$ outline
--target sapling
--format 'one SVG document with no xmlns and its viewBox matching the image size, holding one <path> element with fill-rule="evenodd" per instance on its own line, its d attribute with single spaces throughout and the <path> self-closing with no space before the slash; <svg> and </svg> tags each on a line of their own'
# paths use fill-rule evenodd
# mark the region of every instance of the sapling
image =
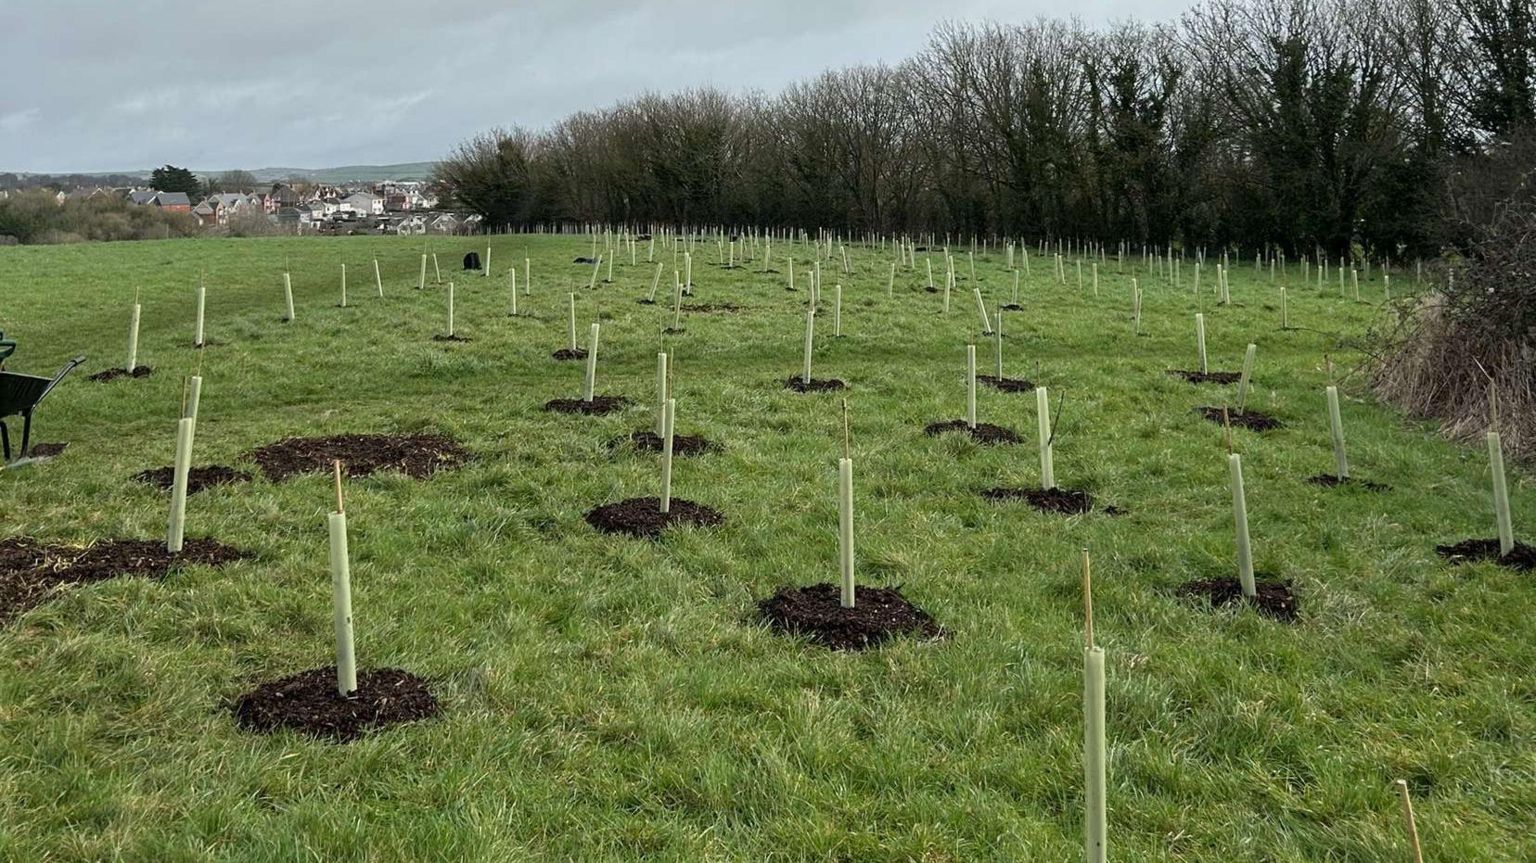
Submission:
<svg viewBox="0 0 1536 863">
<path fill-rule="evenodd" d="M 170 554 L 179 554 L 183 549 L 188 476 L 190 468 L 195 427 L 195 419 L 184 416 L 178 421 L 172 490 L 172 498 L 168 524 L 166 547 Z"/>
<path fill-rule="evenodd" d="M 1019 302 L 1020 271 L 1018 269 L 1014 269 L 1013 274 L 1014 278 L 1013 283 L 1012 304 L 1016 306 Z"/>
<path fill-rule="evenodd" d="M 135 300 L 131 308 L 130 317 L 130 323 L 127 342 L 127 356 L 125 366 L 125 371 L 130 374 L 134 372 L 137 367 L 138 348 L 141 317 L 141 308 L 136 291 Z"/>
<path fill-rule="evenodd" d="M 1205 374 L 1209 372 L 1206 342 L 1205 323 L 1203 313 L 1196 313 L 1195 316 L 1197 348 L 1200 373 Z"/>
<path fill-rule="evenodd" d="M 595 288 L 598 276 L 600 272 L 603 260 L 600 254 L 595 260 L 593 266 L 589 283 L 589 289 Z"/>
<path fill-rule="evenodd" d="M 808 387 L 811 380 L 812 358 L 814 339 L 814 330 L 815 310 L 812 308 L 807 310 L 804 338 L 802 383 Z"/>
<path fill-rule="evenodd" d="M 663 263 L 657 263 L 655 272 L 653 278 L 653 283 L 647 298 L 647 302 L 654 303 L 655 295 L 659 287 L 659 281 L 663 272 Z"/>
<path fill-rule="evenodd" d="M 1511 509 L 1508 493 L 1501 439 L 1498 429 L 1497 388 L 1490 384 L 1490 405 L 1491 427 L 1486 436 L 1489 455 L 1501 558 L 1507 556 L 1514 550 L 1514 541 Z"/>
<path fill-rule="evenodd" d="M 1093 624 L 1090 557 L 1088 548 L 1082 550 L 1082 571 L 1085 629 L 1084 680 L 1085 859 L 1089 863 L 1105 863 L 1107 856 L 1107 807 L 1105 679 L 1105 652 L 1095 644 Z"/>
<path fill-rule="evenodd" d="M 1341 482 L 1349 479 L 1350 472 L 1347 458 L 1338 391 L 1336 386 L 1329 384 L 1325 391 L 1336 472 L 1336 476 Z"/>
<path fill-rule="evenodd" d="M 295 318 L 294 299 L 291 284 L 291 278 L 290 273 L 286 272 L 283 274 L 284 284 L 285 312 L 283 320 L 286 322 L 292 322 Z"/>
<path fill-rule="evenodd" d="M 1282 330 L 1289 330 L 1288 317 L 1288 304 L 1287 289 L 1284 287 L 1279 288 L 1281 305 Z"/>
<path fill-rule="evenodd" d="M 204 345 L 205 334 L 206 289 L 200 280 L 196 293 L 196 306 L 194 346 L 200 348 Z"/>
<path fill-rule="evenodd" d="M 660 513 L 665 514 L 670 512 L 673 461 L 674 451 L 675 399 L 667 398 L 663 410 L 661 476 Z"/>
<path fill-rule="evenodd" d="M 657 353 L 657 413 L 655 423 L 655 432 L 659 438 L 663 433 L 667 401 L 671 398 L 669 383 L 669 354 L 663 351 Z"/>
<path fill-rule="evenodd" d="M 674 291 L 674 301 L 672 331 L 680 331 L 681 327 L 681 300 L 686 286 L 684 282 L 675 280 Z"/>
<path fill-rule="evenodd" d="M 435 280 L 436 285 L 442 283 L 440 267 L 439 266 L 437 254 L 434 251 L 431 256 L 433 265 Z"/>
<path fill-rule="evenodd" d="M 346 266 L 344 262 L 341 266 L 340 291 L 340 308 L 347 308 L 347 289 Z"/>
<path fill-rule="evenodd" d="M 887 293 L 888 297 L 893 296 L 894 284 L 894 280 L 896 272 L 896 265 L 893 261 L 890 265 L 888 280 L 888 286 Z"/>
<path fill-rule="evenodd" d="M 1256 354 L 1256 345 L 1251 343 L 1246 348 L 1244 363 L 1240 376 L 1236 402 L 1237 413 L 1240 415 L 1244 413 L 1245 403 L 1249 388 L 1251 374 Z"/>
<path fill-rule="evenodd" d="M 1037 414 L 1039 437 L 1039 451 L 1041 486 L 1046 491 L 1056 488 L 1054 476 L 1052 441 L 1053 435 L 1048 392 L 1046 387 L 1040 385 L 1036 388 L 1037 402 Z"/>
<path fill-rule="evenodd" d="M 995 376 L 1000 387 L 1004 378 L 1003 371 L 1003 353 L 1002 349 L 1003 319 L 1003 312 L 1000 308 L 996 310 L 996 325 L 994 329 L 995 355 Z"/>
<path fill-rule="evenodd" d="M 926 270 L 927 274 L 926 279 L 926 287 L 934 289 L 931 258 L 925 258 Z"/>
<path fill-rule="evenodd" d="M 482 277 L 489 277 L 491 270 L 490 264 L 491 262 L 491 246 L 488 244 L 485 258 L 482 265 Z"/>
<path fill-rule="evenodd" d="M 973 296 L 975 300 L 983 334 L 988 335 L 992 334 L 992 328 L 979 287 L 973 288 Z"/>
<path fill-rule="evenodd" d="M 1223 414 L 1228 449 L 1229 477 L 1232 496 L 1235 527 L 1237 559 L 1241 589 L 1244 596 L 1250 599 L 1257 597 L 1254 575 L 1241 460 L 1241 455 L 1232 451 L 1230 423 L 1224 407 Z"/>
<path fill-rule="evenodd" d="M 612 257 L 609 257 L 606 262 L 607 266 L 606 271 L 605 283 L 611 284 L 613 281 L 613 264 Z"/>
<path fill-rule="evenodd" d="M 1098 265 L 1095 261 L 1091 266 L 1092 288 L 1094 297 L 1097 298 L 1099 295 L 1099 288 Z"/>
<path fill-rule="evenodd" d="M 330 566 L 332 579 L 333 621 L 336 661 L 336 682 L 338 695 L 348 697 L 357 689 L 349 562 L 347 523 L 342 492 L 342 470 L 340 460 L 333 463 L 336 508 L 328 517 Z"/>
<path fill-rule="evenodd" d="M 843 455 L 839 462 L 839 558 L 841 582 L 841 606 L 850 609 L 855 607 L 853 513 L 853 464 L 851 458 L 849 442 L 847 401 L 843 400 L 844 437 Z"/>
<path fill-rule="evenodd" d="M 384 292 L 378 259 L 376 256 L 373 260 L 373 266 L 375 277 L 377 296 L 382 299 L 384 296 Z"/>
<path fill-rule="evenodd" d="M 1140 336 L 1141 315 L 1142 297 L 1138 282 L 1134 277 L 1132 280 L 1132 291 L 1133 335 Z"/>
<path fill-rule="evenodd" d="M 977 393 L 976 370 L 976 353 L 975 344 L 967 345 L 967 406 L 966 421 L 968 428 L 974 430 L 977 425 Z"/>
<path fill-rule="evenodd" d="M 523 287 L 525 296 L 531 292 L 531 259 L 525 256 L 524 263 L 524 282 Z"/>
<path fill-rule="evenodd" d="M 834 289 L 834 338 L 842 338 L 841 318 L 842 296 L 842 289 L 841 284 L 835 284 Z"/>
<path fill-rule="evenodd" d="M 568 295 L 568 345 L 569 349 L 573 354 L 578 350 L 577 341 L 575 301 L 574 292 Z"/>
<path fill-rule="evenodd" d="M 428 259 L 428 254 L 422 253 L 420 261 L 420 270 L 418 284 L 418 289 L 424 289 L 425 285 L 425 278 Z"/>
<path fill-rule="evenodd" d="M 592 403 L 594 396 L 595 380 L 600 324 L 594 323 L 590 327 L 585 379 L 583 393 L 583 402 Z"/>
</svg>

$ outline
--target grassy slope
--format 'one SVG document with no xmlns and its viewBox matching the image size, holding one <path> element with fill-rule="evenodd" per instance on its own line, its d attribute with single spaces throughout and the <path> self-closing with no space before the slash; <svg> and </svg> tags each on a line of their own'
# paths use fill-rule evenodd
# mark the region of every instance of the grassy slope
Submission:
<svg viewBox="0 0 1536 863">
<path fill-rule="evenodd" d="M 596 535 L 581 519 L 591 505 L 654 491 L 652 458 L 606 453 L 605 440 L 648 422 L 644 408 L 592 421 L 541 412 L 545 399 L 579 394 L 581 368 L 546 359 L 564 341 L 566 290 L 578 292 L 583 327 L 597 309 L 605 318 L 598 390 L 650 400 L 664 307 L 639 306 L 651 269 L 618 267 L 615 285 L 588 292 L 585 239 L 495 238 L 496 272 L 532 254 L 534 319 L 505 316 L 505 280 L 458 276 L 459 328 L 473 343 L 441 346 L 442 290 L 415 291 L 418 244 L 395 238 L 207 240 L 0 250 L 0 322 L 23 341 L 12 368 L 44 372 L 78 351 L 92 355 L 86 373 L 120 362 L 128 302 L 142 288 L 149 380 L 64 385 L 40 412 L 39 439 L 72 441 L 65 458 L 0 475 L 1 532 L 72 541 L 163 533 L 166 501 L 128 476 L 170 462 L 181 378 L 193 369 L 191 288 L 206 267 L 210 325 L 197 462 L 237 463 L 249 448 L 287 435 L 433 429 L 457 436 L 481 459 L 423 484 L 388 475 L 352 483 L 349 501 L 360 661 L 404 667 L 434 679 L 446 716 L 342 747 L 237 732 L 223 705 L 257 681 L 328 663 L 331 634 L 323 516 L 330 495 L 325 477 L 223 488 L 192 498 L 189 530 L 254 550 L 259 558 L 218 571 L 191 568 L 161 582 L 125 579 L 72 590 L 0 631 L 0 860 L 786 859 L 1067 860 L 1081 853 L 1079 546 L 1095 549 L 1099 638 L 1109 653 L 1111 854 L 1121 860 L 1404 860 L 1392 778 L 1409 778 L 1432 859 L 1536 859 L 1536 648 L 1528 635 L 1536 584 L 1490 565 L 1454 570 L 1435 560 L 1434 542 L 1494 533 L 1484 459 L 1355 397 L 1344 406 L 1356 475 L 1396 486 L 1388 495 L 1316 489 L 1301 480 L 1329 467 L 1322 352 L 1350 367 L 1358 338 L 1381 309 L 1293 288 L 1291 332 L 1279 332 L 1274 290 L 1245 267 L 1234 276 L 1235 307 L 1207 309 L 1214 366 L 1234 369 L 1249 338 L 1260 344 L 1255 405 L 1289 424 L 1261 438 L 1239 431 L 1259 567 L 1297 581 L 1306 621 L 1290 628 L 1247 614 L 1212 614 L 1170 599 L 1173 585 L 1233 570 L 1230 507 L 1220 429 L 1190 413 L 1224 391 L 1189 387 L 1163 370 L 1193 364 L 1192 294 L 1145 278 L 1145 337 L 1130 337 L 1128 279 L 1106 272 L 1100 298 L 1049 282 L 1037 257 L 1022 312 L 1007 318 L 1009 370 L 1068 392 L 1056 477 L 1130 510 L 1129 516 L 1062 519 L 977 499 L 977 488 L 1036 480 L 1033 397 L 981 391 L 981 417 L 1025 433 L 1024 446 L 989 449 L 920 434 L 924 422 L 962 416 L 964 347 L 976 316 L 964 292 L 947 318 L 906 272 L 888 300 L 881 257 L 859 251 L 838 342 L 822 316 L 816 372 L 851 382 L 861 579 L 899 584 L 953 632 L 952 640 L 842 656 L 783 640 L 746 621 L 755 600 L 782 584 L 835 580 L 837 398 L 788 394 L 778 383 L 798 367 L 803 293 L 785 293 L 782 278 L 696 264 L 697 302 L 738 302 L 745 313 L 690 317 L 676 343 L 680 429 L 724 442 L 724 453 L 678 463 L 676 492 L 725 511 L 728 526 L 644 543 Z M 978 264 L 988 298 L 1002 298 L 1010 284 L 1000 254 Z M 300 319 L 278 322 L 283 261 L 291 259 Z M 338 263 L 350 264 L 354 309 L 335 309 Z M 1523 477 L 1513 490 L 1517 515 L 1536 511 L 1536 495 Z M 476 242 L 435 240 L 447 267 Z M 383 264 L 387 299 L 371 297 L 372 256 Z"/>
</svg>

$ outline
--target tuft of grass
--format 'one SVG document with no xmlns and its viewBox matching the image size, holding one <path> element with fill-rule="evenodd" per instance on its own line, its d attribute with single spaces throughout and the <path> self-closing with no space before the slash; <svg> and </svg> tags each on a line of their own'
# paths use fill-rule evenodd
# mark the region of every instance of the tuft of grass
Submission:
<svg viewBox="0 0 1536 863">
<path fill-rule="evenodd" d="M 359 663 L 406 668 L 432 680 L 445 715 L 339 747 L 294 736 L 252 737 L 234 728 L 225 706 L 254 683 L 330 662 L 325 475 L 215 488 L 192 498 L 187 530 L 255 553 L 218 571 L 192 566 L 163 581 L 122 579 L 69 589 L 0 630 L 0 859 L 31 860 L 907 860 L 1074 859 L 1081 847 L 1079 547 L 1094 549 L 1098 639 L 1109 654 L 1110 839 L 1115 857 L 1144 860 L 1384 860 L 1403 853 L 1393 779 L 1410 781 L 1427 850 L 1437 859 L 1536 859 L 1536 644 L 1527 636 L 1536 583 L 1491 565 L 1447 568 L 1434 543 L 1494 533 L 1484 459 L 1354 392 L 1343 411 L 1355 473 L 1394 488 L 1383 495 L 1307 484 L 1330 466 L 1323 354 L 1350 370 L 1380 309 L 1290 280 L 1290 331 L 1281 332 L 1269 279 L 1234 267 L 1230 307 L 1142 272 L 1142 336 L 1130 333 L 1130 272 L 1100 266 L 1100 296 L 1053 283 L 1039 257 L 1005 326 L 1006 372 L 1066 394 L 1056 445 L 1057 480 L 1129 512 L 1065 518 L 979 498 L 981 488 L 1038 482 L 1033 397 L 979 390 L 980 419 L 1019 430 L 1025 443 L 991 448 L 921 429 L 964 414 L 964 344 L 977 336 L 974 309 L 923 291 L 923 261 L 885 297 L 886 256 L 851 246 L 841 340 L 820 326 L 814 373 L 850 383 L 860 581 L 899 586 L 952 636 L 845 656 L 773 636 L 750 619 L 755 600 L 783 585 L 835 580 L 840 394 L 792 394 L 781 382 L 799 370 L 805 291 L 784 292 L 782 275 L 716 268 L 701 244 L 690 302 L 742 305 L 738 314 L 685 314 L 684 334 L 663 337 L 671 305 L 641 306 L 655 268 L 617 257 L 613 283 L 588 290 L 588 237 L 491 237 L 499 268 L 533 258 L 533 291 L 508 318 L 505 278 L 453 277 L 462 344 L 442 344 L 443 288 L 415 289 L 421 241 L 396 238 L 198 240 L 0 249 L 6 330 L 22 341 L 12 369 L 44 373 L 83 351 L 88 374 L 120 363 L 134 289 L 144 305 L 140 356 L 154 377 L 99 385 L 74 376 L 38 411 L 37 440 L 71 442 L 55 462 L 0 472 L 1 533 L 64 542 L 163 534 L 166 498 L 130 477 L 171 461 L 182 379 L 200 365 L 205 379 L 195 461 L 244 467 L 251 448 L 292 435 L 431 431 L 452 435 L 478 458 L 423 482 L 385 474 L 348 483 Z M 1204 306 L 1213 369 L 1236 369 L 1249 340 L 1261 346 L 1250 404 L 1286 423 L 1262 435 L 1240 430 L 1257 568 L 1296 583 L 1304 619 L 1288 627 L 1243 611 L 1212 613 L 1171 597 L 1179 582 L 1234 572 L 1223 432 L 1192 409 L 1231 400 L 1233 388 L 1194 387 L 1164 373 L 1195 365 L 1192 317 Z M 655 457 L 607 450 L 607 440 L 651 424 L 655 352 L 664 342 L 674 358 L 680 429 L 724 444 L 719 452 L 675 463 L 674 492 L 725 512 L 722 528 L 677 531 L 654 543 L 596 534 L 581 519 L 593 505 L 656 492 Z M 548 359 L 565 341 L 566 293 L 577 292 L 581 325 L 604 320 L 597 392 L 631 397 L 634 408 L 605 418 L 547 414 L 544 401 L 579 395 L 584 366 Z M 368 274 L 379 257 L 387 298 L 357 289 L 352 309 L 335 309 L 338 263 Z M 1011 299 L 1012 279 L 996 253 L 977 256 L 977 278 L 990 306 Z M 191 350 L 194 285 L 206 267 L 209 350 Z M 809 249 L 775 244 L 774 264 L 808 272 Z M 281 324 L 283 262 L 292 270 L 298 320 Z M 486 240 L 431 240 L 445 265 Z M 1516 517 L 1536 507 L 1528 477 L 1512 478 Z"/>
</svg>

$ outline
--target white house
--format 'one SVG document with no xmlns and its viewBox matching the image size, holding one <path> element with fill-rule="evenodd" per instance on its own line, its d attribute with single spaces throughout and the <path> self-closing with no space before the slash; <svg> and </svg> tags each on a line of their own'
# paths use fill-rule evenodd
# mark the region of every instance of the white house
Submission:
<svg viewBox="0 0 1536 863">
<path fill-rule="evenodd" d="M 341 204 L 343 208 L 362 215 L 383 215 L 385 208 L 385 202 L 383 198 L 364 191 L 360 191 L 352 193 L 342 200 Z"/>
</svg>

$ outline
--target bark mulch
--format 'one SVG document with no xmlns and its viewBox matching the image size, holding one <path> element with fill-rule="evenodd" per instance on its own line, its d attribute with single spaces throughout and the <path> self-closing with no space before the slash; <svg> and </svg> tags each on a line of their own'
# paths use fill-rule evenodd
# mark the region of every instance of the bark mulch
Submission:
<svg viewBox="0 0 1536 863">
<path fill-rule="evenodd" d="M 594 396 L 590 402 L 580 399 L 554 399 L 543 405 L 546 411 L 571 414 L 602 415 L 622 410 L 630 404 L 627 398 L 620 396 Z"/>
<path fill-rule="evenodd" d="M 997 501 L 1023 500 L 1042 512 L 1076 515 L 1095 511 L 1095 501 L 1088 491 L 1056 488 L 1049 489 L 997 487 L 981 491 L 981 495 L 988 500 Z M 1099 511 L 1112 516 L 1123 515 L 1126 511 L 1114 506 L 1103 506 Z"/>
<path fill-rule="evenodd" d="M 248 473 L 223 465 L 193 466 L 188 473 L 187 492 L 191 494 L 218 486 L 250 481 L 251 477 Z M 133 476 L 135 480 L 166 491 L 171 490 L 174 482 L 174 466 L 169 466 L 143 471 Z"/>
<path fill-rule="evenodd" d="M 1289 581 L 1256 580 L 1256 596 L 1251 599 L 1244 597 L 1239 579 L 1232 577 L 1190 581 L 1176 589 L 1179 596 L 1205 599 L 1214 608 L 1240 603 L 1248 604 L 1260 613 L 1284 622 L 1295 622 L 1298 617 L 1298 601 Z"/>
<path fill-rule="evenodd" d="M 834 391 L 846 389 L 846 384 L 838 379 L 818 379 L 812 378 L 808 383 L 799 376 L 795 376 L 786 380 L 784 384 L 785 388 L 799 393 Z"/>
<path fill-rule="evenodd" d="M 609 450 L 618 450 L 628 446 L 639 452 L 662 453 L 664 446 L 664 438 L 647 430 L 637 431 L 626 437 L 616 438 L 609 442 Z M 719 449 L 718 445 L 701 436 L 673 434 L 673 452 L 675 456 L 696 456 Z"/>
<path fill-rule="evenodd" d="M 1359 479 L 1354 477 L 1340 478 L 1334 474 L 1320 474 L 1309 478 L 1306 482 L 1323 487 L 1342 487 L 1357 488 L 1370 492 L 1386 492 L 1392 490 L 1389 485 Z"/>
<path fill-rule="evenodd" d="M 991 387 L 1000 391 L 1013 393 L 1022 392 L 1031 392 L 1035 391 L 1035 386 L 1031 381 L 1024 379 L 1015 379 L 990 375 L 977 375 L 977 381 L 983 385 Z"/>
<path fill-rule="evenodd" d="M 806 638 L 816 644 L 837 650 L 861 650 L 876 646 L 893 637 L 908 635 L 927 640 L 941 638 L 945 633 L 930 614 L 909 602 L 898 588 L 855 586 L 854 608 L 842 608 L 840 587 L 829 582 L 803 587 L 784 587 L 758 603 L 759 615 L 773 631 Z"/>
<path fill-rule="evenodd" d="M 468 461 L 471 455 L 450 438 L 435 434 L 413 434 L 381 435 L 348 434 L 328 437 L 288 438 L 253 450 L 249 455 L 269 480 L 280 481 L 296 475 L 330 472 L 334 461 L 341 461 L 346 474 L 351 477 L 360 477 L 383 471 L 397 471 L 418 479 L 427 477 L 440 470 L 456 468 Z"/>
<path fill-rule="evenodd" d="M 1004 427 L 986 423 L 979 423 L 973 428 L 969 427 L 965 419 L 933 423 L 925 427 L 924 432 L 930 436 L 936 436 L 949 432 L 962 432 L 967 434 L 978 443 L 986 445 L 1011 444 L 1020 442 L 1021 438 L 1013 431 Z"/>
<path fill-rule="evenodd" d="M 707 506 L 683 499 L 672 498 L 667 514 L 660 511 L 660 499 L 656 497 L 640 497 L 600 506 L 586 513 L 585 520 L 596 529 L 609 533 L 622 533 L 638 537 L 654 539 L 660 537 L 665 528 L 676 525 L 692 525 L 702 527 L 713 527 L 724 523 L 725 519 L 721 513 Z"/>
<path fill-rule="evenodd" d="M 0 540 L 0 623 L 4 623 L 41 603 L 59 587 L 94 582 L 122 576 L 162 577 L 180 566 L 195 564 L 217 566 L 247 557 L 246 553 L 209 539 L 187 539 L 180 554 L 167 553 L 163 540 L 104 539 L 85 547 L 43 544 L 25 536 Z"/>
<path fill-rule="evenodd" d="M 150 376 L 153 372 L 152 367 L 139 365 L 131 373 L 120 367 L 106 370 L 89 376 L 89 381 L 100 382 L 108 382 L 127 377 L 136 378 L 142 378 Z"/>
<path fill-rule="evenodd" d="M 1254 410 L 1246 410 L 1241 413 L 1228 409 L 1224 418 L 1222 407 L 1207 406 L 1195 409 L 1206 419 L 1221 425 L 1229 419 L 1231 426 L 1259 432 L 1271 430 L 1284 426 L 1281 420 Z"/>
<path fill-rule="evenodd" d="M 1225 372 L 1221 371 L 1209 372 L 1203 372 L 1192 370 L 1169 370 L 1169 374 L 1180 377 L 1192 384 L 1202 384 L 1206 383 L 1221 384 L 1228 384 L 1237 383 L 1241 378 L 1241 374 L 1237 372 Z"/>
<path fill-rule="evenodd" d="M 344 697 L 337 692 L 335 666 L 305 671 L 261 686 L 237 698 L 231 707 L 235 722 L 241 729 L 257 733 L 293 731 L 340 743 L 354 740 L 375 729 L 434 717 L 441 709 L 424 680 L 400 669 L 365 669 L 357 672 L 357 690 Z"/>
<path fill-rule="evenodd" d="M 1453 564 L 1461 564 L 1484 561 L 1491 561 L 1505 567 L 1519 571 L 1530 571 L 1536 568 L 1536 548 L 1517 541 L 1509 555 L 1500 556 L 1501 545 L 1497 538 L 1490 539 L 1470 539 L 1449 545 L 1440 545 L 1436 547 L 1436 552 Z"/>
</svg>

